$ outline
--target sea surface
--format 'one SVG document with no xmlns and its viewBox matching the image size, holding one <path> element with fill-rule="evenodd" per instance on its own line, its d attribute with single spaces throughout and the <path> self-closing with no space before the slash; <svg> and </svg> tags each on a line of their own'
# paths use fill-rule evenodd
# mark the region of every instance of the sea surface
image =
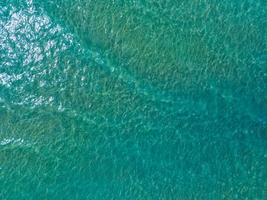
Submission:
<svg viewBox="0 0 267 200">
<path fill-rule="evenodd" d="M 0 200 L 173 200 L 267 200 L 267 2 L 262 0 L 68 0 L 0 0 Z"/>
</svg>

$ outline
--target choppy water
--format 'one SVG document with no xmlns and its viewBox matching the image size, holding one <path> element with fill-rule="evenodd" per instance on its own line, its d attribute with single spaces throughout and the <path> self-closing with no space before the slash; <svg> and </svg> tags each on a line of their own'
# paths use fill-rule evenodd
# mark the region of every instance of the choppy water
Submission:
<svg viewBox="0 0 267 200">
<path fill-rule="evenodd" d="M 267 52 L 266 24 L 267 20 L 266 2 L 261 0 L 198 0 L 190 1 L 176 0 L 117 0 L 113 1 L 95 0 L 0 0 L 0 199 L 133 199 L 173 199 L 182 200 L 201 199 L 206 200 L 233 199 L 264 200 L 267 196 Z"/>
</svg>

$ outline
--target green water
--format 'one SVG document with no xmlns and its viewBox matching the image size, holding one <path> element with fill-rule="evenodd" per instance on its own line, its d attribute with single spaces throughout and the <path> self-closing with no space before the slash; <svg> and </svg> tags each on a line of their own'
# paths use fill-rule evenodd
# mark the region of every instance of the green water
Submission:
<svg viewBox="0 0 267 200">
<path fill-rule="evenodd" d="M 265 200 L 267 196 L 267 25 L 267 3 L 262 0 L 186 0 L 45 0 L 0 0 L 0 199 L 7 200 L 53 199 L 66 200 L 104 199 L 125 200 L 129 199 L 192 200 L 232 200 Z"/>
</svg>

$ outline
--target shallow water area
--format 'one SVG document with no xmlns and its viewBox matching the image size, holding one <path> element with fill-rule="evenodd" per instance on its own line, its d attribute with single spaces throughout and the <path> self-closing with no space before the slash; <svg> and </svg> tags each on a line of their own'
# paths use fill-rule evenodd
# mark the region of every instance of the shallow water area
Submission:
<svg viewBox="0 0 267 200">
<path fill-rule="evenodd" d="M 183 200 L 200 199 L 233 199 L 264 200 L 267 195 L 267 129 L 267 72 L 266 3 L 260 0 L 211 1 L 207 0 L 186 1 L 140 0 L 117 1 L 73 0 L 5 0 L 0 3 L 0 199 L 144 199 L 179 199 Z"/>
</svg>

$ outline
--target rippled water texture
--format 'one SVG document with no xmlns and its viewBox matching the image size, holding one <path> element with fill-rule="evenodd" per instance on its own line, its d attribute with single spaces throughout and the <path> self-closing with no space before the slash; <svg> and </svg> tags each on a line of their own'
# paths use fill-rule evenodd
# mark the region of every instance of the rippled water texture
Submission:
<svg viewBox="0 0 267 200">
<path fill-rule="evenodd" d="M 189 200 L 218 200 L 222 199 L 255 200 L 264 200 L 267 196 L 267 39 L 267 3 L 262 0 L 125 0 L 0 0 L 0 199 L 7 200 L 54 199 L 75 200 L 107 199 L 122 200 L 132 199 Z"/>
</svg>

